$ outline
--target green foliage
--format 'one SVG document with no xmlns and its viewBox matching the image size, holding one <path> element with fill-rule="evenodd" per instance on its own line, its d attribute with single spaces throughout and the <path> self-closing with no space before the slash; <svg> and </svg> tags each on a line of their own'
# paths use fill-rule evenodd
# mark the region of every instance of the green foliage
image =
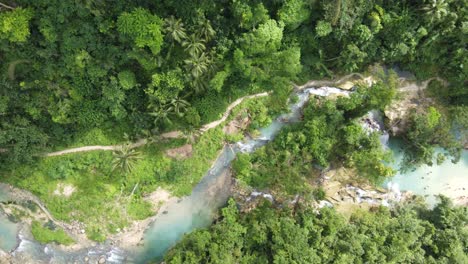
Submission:
<svg viewBox="0 0 468 264">
<path fill-rule="evenodd" d="M 163 40 L 163 36 L 161 32 L 162 20 L 158 17 L 147 10 L 142 8 L 137 8 L 130 12 L 125 12 L 120 15 L 117 22 L 118 32 L 125 36 L 129 36 L 134 42 L 137 47 L 141 48 L 145 47 L 149 47 L 151 51 L 154 55 L 159 54 Z"/>
<path fill-rule="evenodd" d="M 130 204 L 128 210 L 127 210 L 129 215 L 134 219 L 139 220 L 143 220 L 153 215 L 152 209 L 152 205 L 148 202 L 140 199 L 133 199 Z"/>
<path fill-rule="evenodd" d="M 119 83 L 125 90 L 129 90 L 135 87 L 137 84 L 134 73 L 130 71 L 123 71 L 118 74 Z"/>
<path fill-rule="evenodd" d="M 318 201 L 323 200 L 326 198 L 326 194 L 325 190 L 321 187 L 316 188 L 313 192 L 313 195 L 314 199 Z"/>
<path fill-rule="evenodd" d="M 216 73 L 214 77 L 210 81 L 210 85 L 212 89 L 218 92 L 221 92 L 223 86 L 225 81 L 229 74 L 225 71 L 218 71 L 220 72 Z"/>
<path fill-rule="evenodd" d="M 203 97 L 197 100 L 193 103 L 193 107 L 196 109 L 200 116 L 201 124 L 209 123 L 210 122 L 219 119 L 221 114 L 224 112 L 228 104 L 225 98 L 222 97 L 222 95 L 214 92 L 210 92 Z"/>
<path fill-rule="evenodd" d="M 279 19 L 284 22 L 286 26 L 289 30 L 293 30 L 300 26 L 302 23 L 308 19 L 311 13 L 308 5 L 310 1 L 300 0 L 289 0 L 283 2 L 283 6 L 279 9 L 278 14 Z"/>
<path fill-rule="evenodd" d="M 460 138 L 462 142 L 468 142 L 468 106 L 455 106 L 450 108 L 450 115 L 454 128 L 458 129 L 460 132 Z"/>
<path fill-rule="evenodd" d="M 277 209 L 266 203 L 244 214 L 240 214 L 232 200 L 222 211 L 223 217 L 207 230 L 198 230 L 187 235 L 165 256 L 165 263 L 334 263 L 463 263 L 467 262 L 466 240 L 468 215 L 465 207 L 453 207 L 444 200 L 432 210 L 424 208 L 406 207 L 390 212 L 387 208 L 380 208 L 375 212 L 356 212 L 348 222 L 333 209 L 325 208 L 316 213 L 311 209 L 300 205 L 295 207 L 294 212 L 289 209 Z"/>
<path fill-rule="evenodd" d="M 244 36 L 244 42 L 245 40 L 244 48 L 248 53 L 249 55 L 262 54 L 269 52 L 275 51 L 279 49 L 283 37 L 283 33 L 284 23 L 280 22 L 270 19 L 265 22 L 258 27 L 255 31 Z"/>
<path fill-rule="evenodd" d="M 185 30 L 184 25 L 180 19 L 177 19 L 173 16 L 170 17 L 164 20 L 165 27 L 164 30 L 167 34 L 167 36 L 172 42 L 176 41 L 174 42 L 182 43 L 183 40 L 187 38 L 187 36 Z"/>
<path fill-rule="evenodd" d="M 450 85 L 442 90 L 432 83 L 434 95 L 448 107 L 466 105 L 467 94 L 464 83 L 467 78 L 466 66 L 466 7 L 463 1 L 409 2 L 361 0 L 319 1 L 292 0 L 284 1 L 232 1 L 227 4 L 217 1 L 172 2 L 166 1 L 155 3 L 144 1 L 129 4 L 100 1 L 75 2 L 65 1 L 19 1 L 14 9 L 3 9 L 0 15 L 0 51 L 11 80 L 0 94 L 0 108 L 5 124 L 27 123 L 32 136 L 27 144 L 31 150 L 2 152 L 2 161 L 27 161 L 33 152 L 40 152 L 46 144 L 66 146 L 76 133 L 95 128 L 125 126 L 133 139 L 144 131 L 184 128 L 198 123 L 195 111 L 191 111 L 192 120 L 169 113 L 165 116 L 166 107 L 160 107 L 175 98 L 183 99 L 197 111 L 202 123 L 216 118 L 225 104 L 243 95 L 265 91 L 273 92 L 269 107 L 274 113 L 283 110 L 292 87 L 291 83 L 315 76 L 328 77 L 348 71 L 359 71 L 376 62 L 411 70 L 421 78 L 439 76 L 449 81 Z M 15 141 L 13 129 L 3 125 L 2 136 L 2 148 L 13 149 L 16 141 L 24 143 L 23 135 Z M 150 113 L 156 113 L 163 121 L 155 122 Z"/>
<path fill-rule="evenodd" d="M 5 153 L 0 153 L 0 157 L 6 164 L 10 163 L 13 164 L 21 162 L 31 162 L 35 154 L 43 150 L 48 140 L 48 136 L 43 132 L 41 128 L 37 127 L 34 123 L 27 119 L 19 116 L 17 116 L 11 120 L 11 123 L 4 119 L 0 121 L 1 128 L 0 135 L 0 146 L 6 146 L 8 151 Z"/>
<path fill-rule="evenodd" d="M 161 149 L 175 143 L 162 143 L 140 150 L 146 154 L 135 162 L 134 169 L 125 176 L 117 170 L 111 173 L 112 154 L 99 152 L 44 159 L 36 158 L 50 149 L 99 144 L 108 145 L 121 143 L 125 133 L 133 140 L 154 131 L 169 129 L 190 130 L 218 118 L 228 104 L 243 95 L 267 91 L 272 93 L 266 102 L 250 105 L 245 113 L 252 116 L 251 130 L 263 126 L 270 121 L 269 115 L 283 110 L 292 89 L 291 82 L 303 81 L 312 76 L 329 77 L 349 71 L 359 71 L 376 62 L 411 70 L 420 78 L 439 76 L 451 84 L 443 88 L 434 81 L 428 91 L 452 116 L 445 118 L 445 110 L 416 113 L 410 117 L 410 129 L 406 136 L 409 158 L 414 164 L 428 161 L 433 145 L 447 148 L 453 157 L 456 148 L 448 132 L 451 125 L 462 130 L 461 136 L 466 138 L 465 108 L 467 101 L 466 1 L 381 1 L 371 0 L 307 1 L 299 0 L 277 1 L 137 1 L 35 1 L 17 0 L 13 10 L 2 8 L 0 15 L 0 50 L 3 76 L 9 76 L 0 80 L 0 162 L 5 180 L 39 195 L 58 219 L 68 220 L 72 217 L 87 223 L 87 234 L 95 240 L 103 241 L 107 234 L 128 224 L 133 218 L 148 215 L 148 207 L 140 202 L 141 193 L 152 191 L 159 183 L 179 194 L 187 194 L 205 172 L 225 138 L 219 130 L 211 131 L 197 142 L 193 156 L 182 162 L 164 158 Z M 395 81 L 385 79 L 370 89 L 361 87 L 348 99 L 334 103 L 318 102 L 306 110 L 304 122 L 282 133 L 274 144 L 261 149 L 240 167 L 243 180 L 253 185 L 278 188 L 292 193 L 308 190 L 303 181 L 313 177 L 311 167 L 338 162 L 358 169 L 361 175 L 376 182 L 389 171 L 379 163 L 387 157 L 377 146 L 376 136 L 367 136 L 353 121 L 371 109 L 384 109 L 394 95 Z M 60 182 L 77 185 L 77 193 L 66 199 L 51 194 Z M 123 208 L 114 205 L 117 195 L 130 193 L 139 181 L 134 199 Z M 218 260 L 228 262 L 237 255 L 218 251 Z M 276 257 L 276 262 L 289 262 L 283 250 Z M 210 235 L 205 232 L 200 244 L 204 245 Z M 352 253 L 335 260 L 353 259 Z M 383 257 L 368 261 L 384 262 Z M 314 262 L 315 256 L 303 261 Z M 272 257 L 258 262 L 274 261 Z M 252 168 L 247 174 L 242 168 Z"/>
<path fill-rule="evenodd" d="M 430 107 L 421 111 L 414 111 L 410 113 L 408 127 L 403 137 L 407 143 L 405 149 L 405 155 L 402 167 L 408 169 L 423 164 L 433 165 L 434 147 L 437 146 L 443 148 L 448 151 L 443 154 L 447 157 L 452 157 L 454 162 L 459 160 L 460 156 L 461 148 L 460 144 L 456 141 L 452 132 L 451 131 L 451 126 L 446 117 L 440 113 L 435 107 Z"/>
<path fill-rule="evenodd" d="M 202 177 L 209 169 L 212 163 L 219 153 L 223 146 L 224 134 L 221 128 L 214 128 L 202 134 L 194 146 L 193 144 L 193 153 L 191 157 L 181 161 L 173 160 L 171 167 L 166 176 L 170 181 L 174 195 L 181 196 L 190 194 L 194 185 L 198 183 Z"/>
<path fill-rule="evenodd" d="M 55 242 L 56 243 L 66 245 L 70 245 L 74 243 L 74 240 L 67 235 L 63 230 L 57 227 L 56 227 L 52 229 L 48 226 L 44 225 L 37 221 L 33 221 L 31 227 L 31 232 L 35 240 L 36 240 L 44 244 Z"/>
<path fill-rule="evenodd" d="M 259 3 L 253 7 L 245 2 L 241 1 L 233 1 L 231 6 L 234 17 L 238 20 L 241 28 L 249 29 L 253 28 L 269 19 L 268 11 L 263 4 L 264 3 Z"/>
<path fill-rule="evenodd" d="M 132 171 L 137 160 L 141 158 L 141 153 L 132 148 L 128 145 L 125 146 L 120 148 L 114 151 L 113 153 L 112 170 L 114 171 L 118 169 L 125 173 L 129 173 Z"/>
<path fill-rule="evenodd" d="M 178 96 L 178 95 L 184 88 L 184 82 L 182 78 L 180 69 L 174 70 L 164 73 L 160 74 L 157 73 L 152 75 L 152 80 L 150 85 L 145 91 L 151 101 L 165 103 Z"/>
<path fill-rule="evenodd" d="M 11 42 L 25 42 L 30 35 L 29 24 L 30 21 L 33 17 L 33 10 L 29 8 L 23 8 L 19 7 L 12 10 L 13 11 L 1 12 L 0 15 L 0 39 L 6 39 Z"/>
<path fill-rule="evenodd" d="M 389 105 L 395 93 L 392 83 L 378 82 L 369 88 L 360 87 L 351 97 L 340 97 L 337 101 L 322 99 L 312 99 L 303 111 L 304 117 L 302 122 L 282 130 L 271 144 L 266 145 L 248 156 L 240 154 L 233 164 L 233 168 L 238 178 L 252 187 L 263 189 L 267 188 L 292 195 L 308 191 L 310 187 L 308 182 L 314 175 L 313 171 L 314 166 L 323 169 L 329 167 L 331 163 L 337 163 L 349 167 L 357 169 L 358 175 L 373 183 L 379 184 L 387 177 L 393 175 L 394 171 L 381 162 L 390 160 L 390 153 L 382 149 L 377 134 L 367 134 L 355 120 L 372 109 L 382 109 Z"/>
<path fill-rule="evenodd" d="M 318 37 L 324 37 L 328 35 L 332 32 L 332 27 L 330 23 L 325 21 L 321 21 L 323 20 L 319 21 L 318 20 L 317 24 L 315 28 Z"/>
</svg>

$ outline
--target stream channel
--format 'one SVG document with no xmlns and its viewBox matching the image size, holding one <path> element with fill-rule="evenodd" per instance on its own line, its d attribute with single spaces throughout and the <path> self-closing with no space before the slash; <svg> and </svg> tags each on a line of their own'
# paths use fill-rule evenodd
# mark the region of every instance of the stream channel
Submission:
<svg viewBox="0 0 468 264">
<path fill-rule="evenodd" d="M 299 121 L 301 110 L 310 95 L 327 96 L 333 94 L 348 95 L 349 91 L 331 87 L 308 88 L 297 93 L 298 100 L 290 106 L 290 113 L 281 115 L 268 126 L 260 130 L 260 135 L 256 138 L 225 146 L 211 168 L 193 190 L 191 195 L 169 203 L 163 212 L 159 212 L 154 222 L 149 225 L 142 242 L 143 246 L 130 249 L 117 248 L 107 243 L 99 244 L 93 247 L 71 252 L 62 250 L 56 245 L 42 245 L 31 238 L 21 226 L 10 221 L 0 212 L 0 249 L 11 254 L 14 260 L 20 263 L 85 263 L 84 258 L 88 257 L 89 263 L 96 263 L 102 256 L 106 256 L 106 263 L 143 263 L 156 260 L 160 261 L 167 250 L 188 233 L 198 228 L 208 227 L 212 222 L 218 211 L 226 202 L 230 195 L 231 177 L 229 172 L 230 164 L 237 152 L 249 153 L 271 141 L 280 130 L 287 123 Z M 434 201 L 434 195 L 441 193 L 453 197 L 455 189 L 457 197 L 468 194 L 467 178 L 468 174 L 468 152 L 464 151 L 460 162 L 456 164 L 446 161 L 442 165 L 430 167 L 424 166 L 410 173 L 398 174 L 386 183 L 392 191 L 407 190 L 419 194 L 428 196 L 429 200 Z M 398 142 L 391 139 L 388 146 L 394 153 L 396 162 L 402 158 Z M 0 201 L 8 200 L 8 190 L 4 185 L 0 185 Z"/>
</svg>

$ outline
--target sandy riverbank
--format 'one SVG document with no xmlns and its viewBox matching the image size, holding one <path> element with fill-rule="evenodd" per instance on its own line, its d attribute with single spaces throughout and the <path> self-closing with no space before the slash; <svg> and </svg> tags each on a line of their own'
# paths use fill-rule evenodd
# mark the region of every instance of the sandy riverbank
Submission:
<svg viewBox="0 0 468 264">
<path fill-rule="evenodd" d="M 168 206 L 173 203 L 176 203 L 180 198 L 171 196 L 170 192 L 161 188 L 159 188 L 144 198 L 148 201 L 153 205 L 153 209 L 155 213 L 153 216 L 143 220 L 138 221 L 134 221 L 131 226 L 125 228 L 117 234 L 109 236 L 108 240 L 112 242 L 114 246 L 127 249 L 132 248 L 139 246 L 143 238 L 145 232 L 152 222 L 154 222 L 158 215 L 163 214 Z"/>
</svg>

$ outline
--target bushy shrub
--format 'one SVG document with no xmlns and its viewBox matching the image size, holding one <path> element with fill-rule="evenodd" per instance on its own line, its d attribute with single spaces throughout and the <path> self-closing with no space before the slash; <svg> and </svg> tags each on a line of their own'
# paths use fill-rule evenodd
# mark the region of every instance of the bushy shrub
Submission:
<svg viewBox="0 0 468 264">
<path fill-rule="evenodd" d="M 59 244 L 68 245 L 73 244 L 74 240 L 67 235 L 62 229 L 58 229 L 57 226 L 55 229 L 51 229 L 51 228 L 47 226 L 43 226 L 42 224 L 37 221 L 33 221 L 31 228 L 31 230 L 32 234 L 35 239 L 36 240 L 42 243 L 48 243 L 55 242 Z"/>
</svg>

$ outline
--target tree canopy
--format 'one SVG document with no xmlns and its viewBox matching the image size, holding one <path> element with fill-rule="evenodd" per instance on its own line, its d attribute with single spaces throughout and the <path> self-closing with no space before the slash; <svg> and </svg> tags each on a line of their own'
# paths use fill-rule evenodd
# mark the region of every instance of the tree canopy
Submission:
<svg viewBox="0 0 468 264">
<path fill-rule="evenodd" d="M 29 160 L 35 152 L 66 144 L 78 134 L 95 127 L 108 127 L 123 126 L 132 139 L 142 136 L 143 131 L 181 128 L 192 125 L 185 115 L 169 113 L 177 107 L 169 107 L 169 102 L 185 100 L 193 117 L 200 117 L 200 124 L 216 119 L 225 105 L 242 95 L 264 91 L 273 91 L 270 101 L 271 111 L 276 113 L 284 109 L 291 87 L 290 82 L 305 80 L 312 77 L 332 77 L 336 74 L 363 70 L 369 65 L 377 62 L 409 69 L 421 78 L 438 75 L 448 80 L 450 84 L 444 93 L 444 102 L 454 110 L 466 106 L 466 46 L 466 1 L 387 1 L 371 0 L 309 1 L 299 0 L 277 1 L 204 1 L 180 2 L 167 0 L 110 3 L 103 1 L 74 1 L 17 0 L 10 6 L 0 8 L 0 55 L 3 61 L 1 82 L 0 107 L 2 115 L 0 140 L 2 149 L 12 149 L 0 153 L 2 161 Z M 24 137 L 7 127 L 19 122 L 31 135 Z M 154 122 L 154 113 L 160 111 L 159 116 L 167 116 L 169 122 Z M 29 150 L 21 150 L 22 155 L 13 156 L 27 145 Z M 446 116 L 454 111 L 441 111 Z"/>
<path fill-rule="evenodd" d="M 232 199 L 227 207 L 222 209 L 222 218 L 208 229 L 197 230 L 185 236 L 182 241 L 169 251 L 165 258 L 165 263 L 461 263 L 466 263 L 468 259 L 466 226 L 468 219 L 467 208 L 452 207 L 446 197 L 432 210 L 418 206 L 409 206 L 392 210 L 380 206 L 375 212 L 359 211 L 354 213 L 348 221 L 333 209 L 324 208 L 317 212 L 307 207 L 297 206 L 293 209 L 278 209 L 267 202 L 247 213 L 240 213 Z"/>
</svg>

